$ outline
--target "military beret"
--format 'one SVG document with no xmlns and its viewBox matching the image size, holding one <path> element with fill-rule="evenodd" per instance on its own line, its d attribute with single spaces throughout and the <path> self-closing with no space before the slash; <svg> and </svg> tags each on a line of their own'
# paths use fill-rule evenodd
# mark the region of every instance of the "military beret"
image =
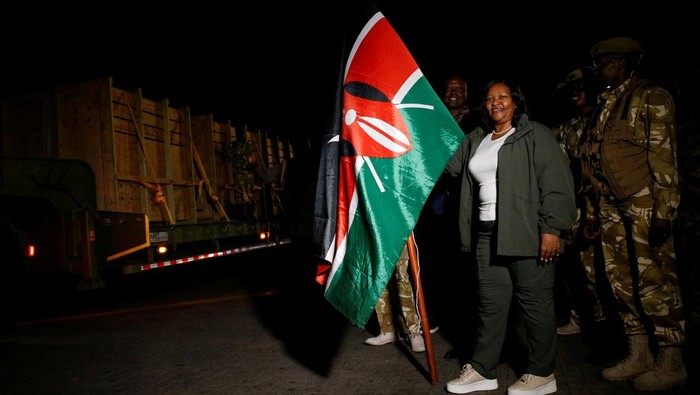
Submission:
<svg viewBox="0 0 700 395">
<path fill-rule="evenodd" d="M 629 37 L 616 37 L 608 39 L 599 42 L 591 48 L 590 55 L 594 57 L 605 54 L 614 53 L 629 53 L 641 55 L 644 53 L 643 48 L 639 42 Z"/>
</svg>

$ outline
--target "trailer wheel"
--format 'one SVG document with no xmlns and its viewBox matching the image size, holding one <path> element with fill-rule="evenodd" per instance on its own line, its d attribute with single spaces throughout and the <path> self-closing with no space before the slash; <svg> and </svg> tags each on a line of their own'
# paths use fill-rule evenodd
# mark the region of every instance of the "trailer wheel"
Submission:
<svg viewBox="0 0 700 395">
<path fill-rule="evenodd" d="M 26 259 L 24 252 L 23 244 L 19 233 L 13 225 L 7 220 L 0 218 L 0 252 L 2 255 L 0 262 L 0 331 L 13 327 L 16 319 L 21 298 L 20 297 L 21 291 L 23 286 L 26 282 Z"/>
</svg>

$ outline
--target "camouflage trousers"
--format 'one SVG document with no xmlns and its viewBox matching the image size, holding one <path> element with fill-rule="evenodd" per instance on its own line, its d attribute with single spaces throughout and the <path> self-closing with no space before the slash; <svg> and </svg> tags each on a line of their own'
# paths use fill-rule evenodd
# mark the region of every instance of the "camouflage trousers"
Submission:
<svg viewBox="0 0 700 395">
<path fill-rule="evenodd" d="M 676 256 L 673 238 L 669 238 L 663 246 L 656 248 L 649 247 L 649 228 L 653 212 L 653 200 L 651 195 L 639 197 L 633 197 L 623 202 L 609 203 L 602 197 L 600 201 L 600 222 L 602 238 L 602 248 L 606 273 L 616 299 L 625 330 L 626 335 L 645 334 L 644 320 L 649 319 L 653 325 L 654 336 L 659 346 L 679 346 L 685 342 L 685 322 L 682 300 L 677 275 L 675 271 Z"/>
<path fill-rule="evenodd" d="M 396 330 L 394 323 L 395 313 L 392 302 L 398 301 L 401 311 L 399 317 L 399 329 L 404 334 L 409 334 L 418 333 L 420 329 L 420 320 L 417 312 L 412 284 L 409 276 L 408 269 L 409 260 L 407 248 L 405 246 L 394 270 L 394 276 L 382 293 L 375 307 L 381 333 L 390 333 Z"/>
</svg>

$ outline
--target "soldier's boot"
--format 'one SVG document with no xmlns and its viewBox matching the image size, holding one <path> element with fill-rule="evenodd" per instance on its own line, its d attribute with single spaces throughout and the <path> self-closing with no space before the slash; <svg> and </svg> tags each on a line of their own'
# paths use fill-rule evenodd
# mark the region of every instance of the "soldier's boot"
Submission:
<svg viewBox="0 0 700 395">
<path fill-rule="evenodd" d="M 687 372 L 683 362 L 680 347 L 660 347 L 656 363 L 653 369 L 640 375 L 634 379 L 633 383 L 634 389 L 645 391 L 657 391 L 664 390 L 679 385 L 687 383 Z"/>
<path fill-rule="evenodd" d="M 602 370 L 602 378 L 607 381 L 622 381 L 639 375 L 652 370 L 654 366 L 654 359 L 648 347 L 648 340 L 647 335 L 635 335 L 627 336 L 628 348 L 629 353 L 627 357 L 616 365 Z"/>
</svg>

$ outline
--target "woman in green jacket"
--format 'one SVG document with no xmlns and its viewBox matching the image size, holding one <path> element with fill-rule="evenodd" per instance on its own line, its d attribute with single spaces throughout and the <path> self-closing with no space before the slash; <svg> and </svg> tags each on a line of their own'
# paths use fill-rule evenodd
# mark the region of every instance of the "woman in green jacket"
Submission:
<svg viewBox="0 0 700 395">
<path fill-rule="evenodd" d="M 482 106 L 489 130 L 478 128 L 466 137 L 445 169 L 447 173 L 461 178 L 459 225 L 462 250 L 472 253 L 476 259 L 479 301 L 479 324 L 474 352 L 470 362 L 463 367 L 459 377 L 447 383 L 447 391 L 454 393 L 467 393 L 475 391 L 497 389 L 496 371 L 505 338 L 512 296 L 521 310 L 527 333 L 527 351 L 524 375 L 508 388 L 508 395 L 547 394 L 557 391 L 553 372 L 555 365 L 556 317 L 553 303 L 554 261 L 565 245 L 560 239 L 573 225 L 576 215 L 573 178 L 566 160 L 552 132 L 545 125 L 529 120 L 524 98 L 518 85 L 510 80 L 494 80 L 485 87 Z"/>
</svg>

